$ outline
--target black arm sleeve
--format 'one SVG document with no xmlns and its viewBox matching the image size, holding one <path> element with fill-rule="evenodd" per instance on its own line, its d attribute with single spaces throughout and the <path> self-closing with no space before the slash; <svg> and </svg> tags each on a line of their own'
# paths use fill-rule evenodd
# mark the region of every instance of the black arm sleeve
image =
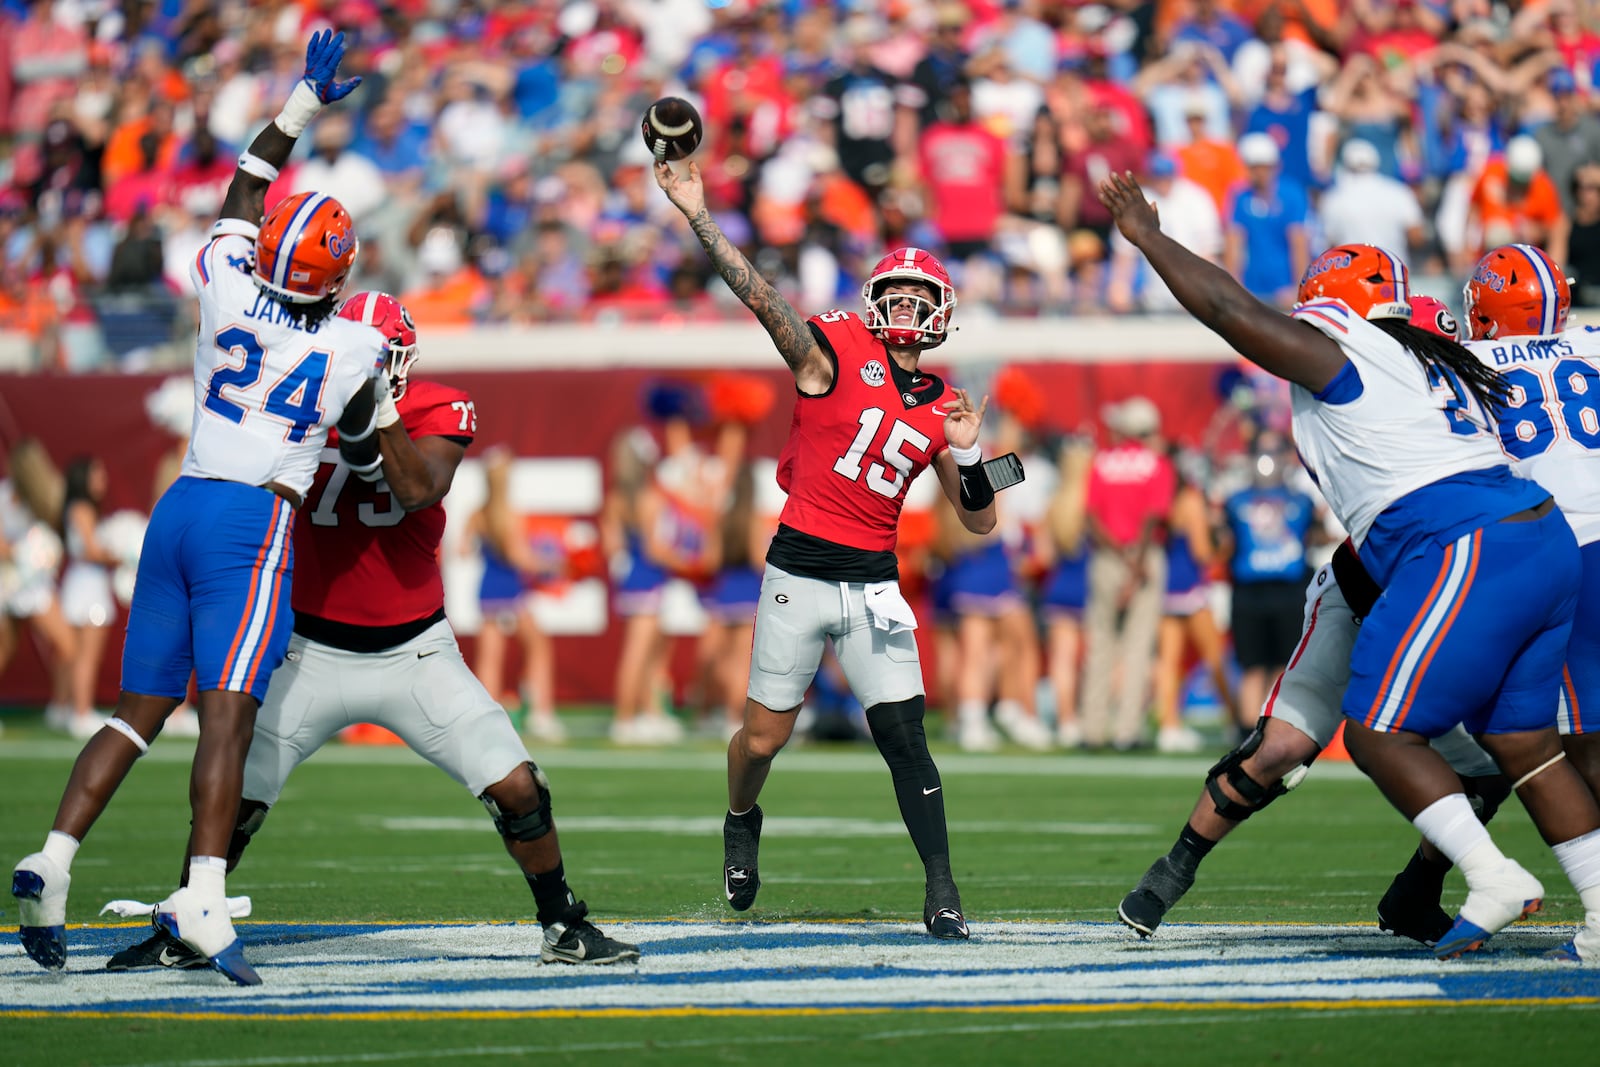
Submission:
<svg viewBox="0 0 1600 1067">
<path fill-rule="evenodd" d="M 338 447 L 342 461 L 364 479 L 371 480 L 382 465 L 376 425 L 376 378 L 365 382 L 347 404 L 337 424 L 339 439 Z"/>
<path fill-rule="evenodd" d="M 965 510 L 973 512 L 981 511 L 988 507 L 995 500 L 995 493 L 981 462 L 970 465 L 958 465 L 961 504 Z"/>
</svg>

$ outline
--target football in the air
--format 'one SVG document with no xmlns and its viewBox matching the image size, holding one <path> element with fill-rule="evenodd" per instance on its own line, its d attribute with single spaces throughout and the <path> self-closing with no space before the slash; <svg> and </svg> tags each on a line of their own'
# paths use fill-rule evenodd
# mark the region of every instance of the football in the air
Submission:
<svg viewBox="0 0 1600 1067">
<path fill-rule="evenodd" d="M 647 147 L 657 161 L 675 161 L 688 157 L 699 145 L 703 135 L 703 124 L 700 114 L 689 101 L 678 97 L 667 97 L 658 100 L 648 108 L 642 123 L 642 134 Z"/>
</svg>

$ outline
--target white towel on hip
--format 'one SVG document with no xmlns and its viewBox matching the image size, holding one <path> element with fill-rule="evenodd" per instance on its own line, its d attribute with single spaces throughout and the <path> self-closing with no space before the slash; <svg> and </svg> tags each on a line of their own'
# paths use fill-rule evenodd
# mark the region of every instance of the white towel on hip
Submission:
<svg viewBox="0 0 1600 1067">
<path fill-rule="evenodd" d="M 897 581 L 866 584 L 864 599 L 873 627 L 893 634 L 916 630 L 917 622 L 911 607 L 901 592 Z"/>
</svg>

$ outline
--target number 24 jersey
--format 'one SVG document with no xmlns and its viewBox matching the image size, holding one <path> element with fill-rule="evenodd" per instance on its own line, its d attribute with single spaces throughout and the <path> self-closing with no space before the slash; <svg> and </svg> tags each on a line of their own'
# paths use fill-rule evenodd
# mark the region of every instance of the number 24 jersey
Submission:
<svg viewBox="0 0 1600 1067">
<path fill-rule="evenodd" d="M 821 346 L 835 357 L 836 369 L 832 386 L 825 394 L 797 396 L 790 434 L 779 460 L 778 483 L 788 495 L 780 520 L 785 526 L 828 542 L 872 552 L 893 551 L 907 487 L 947 445 L 944 432 L 945 415 L 936 406 L 945 398 L 945 384 L 935 375 L 905 372 L 895 365 L 883 345 L 852 312 L 830 311 L 808 321 Z"/>
</svg>

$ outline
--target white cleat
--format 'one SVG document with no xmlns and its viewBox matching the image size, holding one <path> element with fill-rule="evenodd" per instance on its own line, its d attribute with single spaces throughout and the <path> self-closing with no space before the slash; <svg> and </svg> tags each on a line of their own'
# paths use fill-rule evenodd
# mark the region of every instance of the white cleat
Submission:
<svg viewBox="0 0 1600 1067">
<path fill-rule="evenodd" d="M 1492 872 L 1469 882 L 1469 892 L 1458 913 L 1454 925 L 1434 946 L 1434 952 L 1440 959 L 1449 959 L 1477 949 L 1494 934 L 1524 916 L 1538 912 L 1541 908 L 1544 891 L 1541 883 L 1512 859 L 1507 858 Z"/>
<path fill-rule="evenodd" d="M 1188 726 L 1181 726 L 1161 728 L 1156 737 L 1156 749 L 1162 753 L 1194 753 L 1202 750 L 1204 742 L 1200 734 Z"/>
<path fill-rule="evenodd" d="M 960 724 L 958 732 L 958 745 L 964 752 L 995 752 L 1001 748 L 1001 739 L 986 717 L 965 720 Z"/>
<path fill-rule="evenodd" d="M 567 740 L 568 735 L 565 727 L 552 711 L 536 711 L 529 716 L 525 731 L 531 739 L 550 744 L 562 744 Z"/>
<path fill-rule="evenodd" d="M 87 740 L 95 736 L 108 721 L 111 716 L 92 710 L 87 710 L 73 714 L 67 725 L 67 732 L 74 740 Z"/>
<path fill-rule="evenodd" d="M 1054 739 L 1050 730 L 1037 718 L 1013 706 L 1007 706 L 1003 711 L 997 708 L 996 719 L 1001 730 L 1016 744 L 1033 751 L 1050 751 L 1054 746 Z"/>
<path fill-rule="evenodd" d="M 154 922 L 188 946 L 209 959 L 213 967 L 239 985 L 260 985 L 261 979 L 243 956 L 241 945 L 231 923 L 228 901 L 223 897 L 208 898 L 185 886 L 157 905 Z"/>
<path fill-rule="evenodd" d="M 20 907 L 19 937 L 26 954 L 42 967 L 58 971 L 64 967 L 67 954 L 65 923 L 70 874 L 42 851 L 26 857 L 14 868 L 12 892 Z"/>
</svg>

